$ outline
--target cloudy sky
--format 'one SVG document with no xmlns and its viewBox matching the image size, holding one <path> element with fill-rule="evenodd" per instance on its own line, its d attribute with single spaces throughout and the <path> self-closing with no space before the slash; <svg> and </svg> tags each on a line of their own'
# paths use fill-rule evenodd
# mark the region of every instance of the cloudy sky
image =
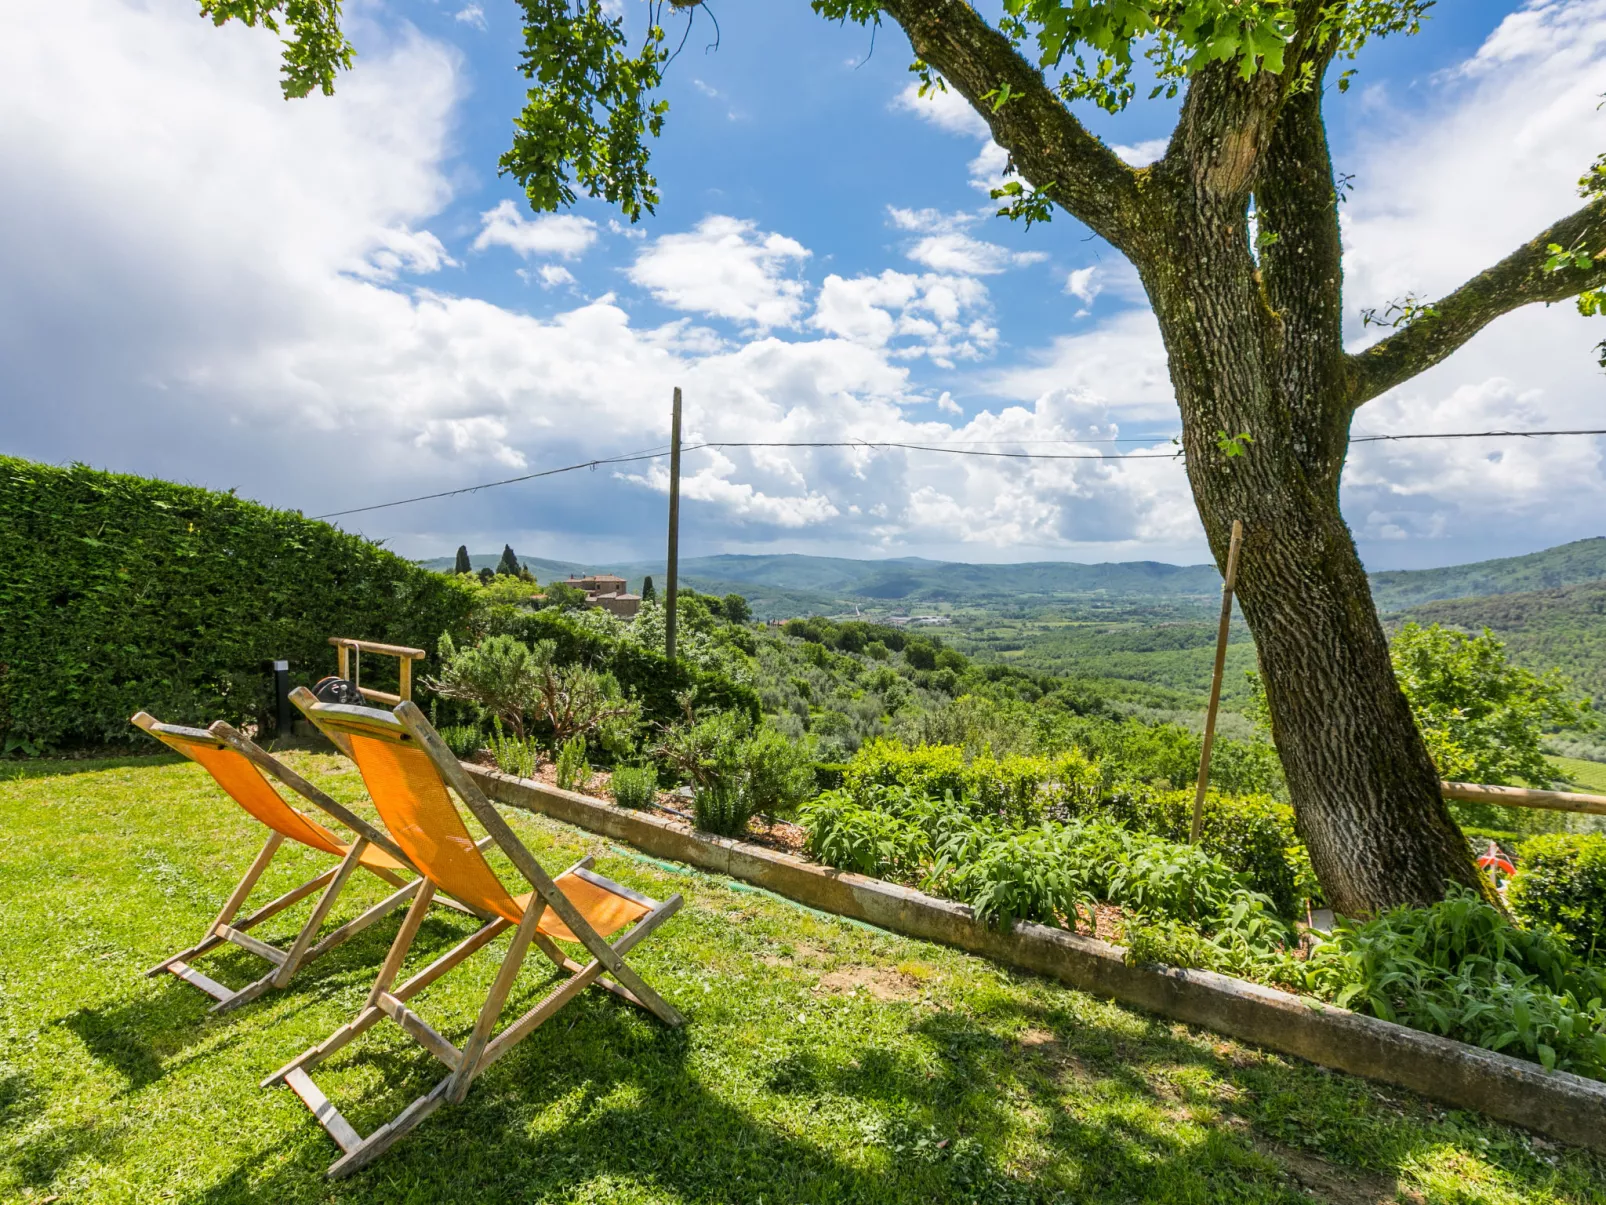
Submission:
<svg viewBox="0 0 1606 1205">
<path fill-rule="evenodd" d="M 359 62 L 331 98 L 281 101 L 271 34 L 199 20 L 192 0 L 58 0 L 0 8 L 0 452 L 181 479 L 317 514 L 663 445 L 673 385 L 685 389 L 687 440 L 883 440 L 971 448 L 1102 452 L 1119 436 L 1120 459 L 1021 463 L 888 450 L 706 450 L 686 456 L 684 537 L 689 553 L 777 551 L 986 560 L 1204 560 L 1203 540 L 1179 465 L 1160 457 L 1177 425 L 1158 336 L 1132 273 L 1115 253 L 1066 216 L 1026 233 L 992 216 L 986 190 L 1002 159 L 968 109 L 913 96 L 903 35 L 825 24 L 800 0 L 724 0 L 695 18 L 669 77 L 670 123 L 654 157 L 664 196 L 658 214 L 630 228 L 599 203 L 536 218 L 495 166 L 520 103 L 517 8 L 510 0 L 347 0 Z M 1573 182 L 1606 143 L 1606 0 L 1440 3 L 1423 35 L 1368 50 L 1354 88 L 1328 105 L 1337 166 L 1353 183 L 1344 208 L 1350 324 L 1359 343 L 1361 308 L 1450 289 L 1577 205 Z M 1345 510 L 1373 567 L 1425 566 L 1516 553 L 1606 532 L 1606 441 L 1563 439 L 1368 446 L 1350 460 Z M 1507 316 L 1446 364 L 1363 409 L 1356 433 L 1606 426 L 1606 382 L 1590 351 L 1606 329 L 1560 306 Z M 651 459 L 339 520 L 412 556 L 514 545 L 522 554 L 593 560 L 659 552 L 668 466 Z M 1125 116 L 1088 122 L 1134 163 L 1158 155 L 1175 109 L 1139 103 Z"/>
</svg>

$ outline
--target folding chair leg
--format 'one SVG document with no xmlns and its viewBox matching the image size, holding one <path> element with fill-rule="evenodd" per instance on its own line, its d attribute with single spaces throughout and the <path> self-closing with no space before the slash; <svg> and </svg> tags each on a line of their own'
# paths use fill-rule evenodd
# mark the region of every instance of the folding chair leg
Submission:
<svg viewBox="0 0 1606 1205">
<path fill-rule="evenodd" d="M 341 944 L 383 918 L 400 906 L 409 902 L 420 887 L 423 880 L 419 879 L 406 884 L 400 889 L 324 937 L 305 954 L 305 961 L 313 961 L 329 950 Z"/>
<path fill-rule="evenodd" d="M 461 1061 L 451 1077 L 446 1096 L 451 1103 L 459 1103 L 464 1097 L 476 1071 L 478 1062 L 526 957 L 531 940 L 536 936 L 536 928 L 545 910 L 544 903 L 537 896 L 525 912 L 477 1018 L 474 1028 L 462 1051 Z"/>
<path fill-rule="evenodd" d="M 421 880 L 417 893 L 382 965 L 378 978 L 363 1008 L 354 1019 L 338 1029 L 322 1042 L 310 1048 L 263 1080 L 261 1086 L 266 1088 L 296 1072 L 320 1062 L 377 1022 L 383 1014 L 377 1007 L 378 1000 L 393 983 L 425 917 L 434 894 L 433 884 L 426 880 Z"/>
<path fill-rule="evenodd" d="M 395 1118 L 347 1152 L 328 1169 L 327 1176 L 331 1180 L 343 1178 L 359 1170 L 377 1158 L 418 1125 L 442 1104 L 446 1102 L 446 1094 L 451 1076 L 441 1081 L 429 1092 L 417 1099 Z"/>
<path fill-rule="evenodd" d="M 567 967 L 575 967 L 575 973 L 532 1009 L 511 1024 L 487 1045 L 475 1064 L 467 1067 L 467 1077 L 471 1079 L 509 1052 L 517 1043 L 542 1024 L 587 986 L 596 982 L 649 1011 L 657 1012 L 650 1004 L 627 989 L 617 988 L 599 978 L 606 972 L 602 962 L 596 959 L 583 968 L 564 958 Z M 635 926 L 609 948 L 620 959 L 681 907 L 681 897 L 676 895 L 641 918 Z M 680 1024 L 680 1014 L 674 1013 L 675 1021 L 667 1021 L 672 1025 Z"/>
<path fill-rule="evenodd" d="M 226 939 L 218 934 L 219 927 L 226 925 L 233 919 L 278 850 L 284 838 L 278 832 L 270 832 L 268 839 L 207 930 L 202 940 L 191 947 L 171 956 L 145 972 L 145 977 L 154 977 L 167 970 L 175 963 L 185 962 L 221 944 Z"/>
<path fill-rule="evenodd" d="M 352 844 L 337 870 L 286 954 L 283 962 L 272 977 L 273 987 L 282 988 L 288 984 L 352 873 L 357 867 L 361 856 L 368 846 L 366 839 L 360 838 Z"/>
</svg>

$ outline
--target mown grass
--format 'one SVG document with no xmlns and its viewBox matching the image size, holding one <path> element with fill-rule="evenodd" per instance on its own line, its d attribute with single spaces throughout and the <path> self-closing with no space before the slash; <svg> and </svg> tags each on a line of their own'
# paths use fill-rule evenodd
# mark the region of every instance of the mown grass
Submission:
<svg viewBox="0 0 1606 1205">
<path fill-rule="evenodd" d="M 208 998 L 174 979 L 144 980 L 138 973 L 200 932 L 257 845 L 255 826 L 187 762 L 157 758 L 0 766 L 0 1199 L 72 1202 L 732 1202 L 987 1202 L 1606 1201 L 1606 1163 L 1486 1121 L 1110 1004 L 955 952 L 819 916 L 717 877 L 668 871 L 577 831 L 532 817 L 514 821 L 536 853 L 554 868 L 594 851 L 602 871 L 659 896 L 681 890 L 688 905 L 632 960 L 690 1019 L 674 1032 L 602 992 L 587 993 L 479 1080 L 463 1105 L 442 1109 L 372 1168 L 336 1185 L 322 1179 L 337 1150 L 288 1090 L 258 1090 L 258 1079 L 345 1021 L 360 1003 L 396 923 L 387 921 L 303 972 L 289 989 L 219 1019 L 207 1016 Z M 319 1081 L 364 1133 L 431 1084 L 438 1065 L 387 1026 L 325 1064 Z M 424 1016 L 460 1040 L 496 964 L 484 954 L 418 999 Z M 342 799 L 361 799 L 360 781 L 334 756 L 293 755 L 296 765 Z M 419 958 L 444 949 L 469 923 L 448 913 L 426 923 Z M 261 967 L 244 953 L 203 959 L 209 973 L 237 986 Z M 269 888 L 282 888 L 324 863 L 311 853 L 275 866 Z M 531 964 L 514 999 L 527 1007 L 549 984 Z M 345 916 L 378 896 L 378 884 L 360 883 L 341 905 Z"/>
<path fill-rule="evenodd" d="M 1551 755 L 1548 759 L 1556 769 L 1560 777 L 1582 789 L 1593 792 L 1606 793 L 1606 763 Z"/>
</svg>

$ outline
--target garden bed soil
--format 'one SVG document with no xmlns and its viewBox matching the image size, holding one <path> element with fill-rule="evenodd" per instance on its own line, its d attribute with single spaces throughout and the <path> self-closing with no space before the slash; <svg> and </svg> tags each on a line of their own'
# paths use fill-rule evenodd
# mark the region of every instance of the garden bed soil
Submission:
<svg viewBox="0 0 1606 1205">
<path fill-rule="evenodd" d="M 751 820 L 742 840 L 776 851 L 803 857 L 808 834 L 806 829 L 792 822 L 760 815 Z M 691 800 L 675 791 L 661 791 L 648 813 L 690 832 L 697 831 L 690 815 Z M 612 771 L 593 771 L 589 780 L 578 794 L 608 804 L 616 804 L 611 787 Z M 555 764 L 545 761 L 538 764 L 530 780 L 558 790 Z M 489 749 L 481 749 L 467 764 L 501 774 Z"/>
<path fill-rule="evenodd" d="M 477 765 L 470 768 L 491 798 L 614 838 L 657 858 L 674 860 L 752 883 L 809 907 L 918 938 L 953 946 L 1184 1022 L 1198 1025 L 1330 1068 L 1412 1090 L 1453 1106 L 1471 1109 L 1595 1151 L 1606 1152 L 1606 1083 L 1559 1071 L 1217 973 L 1155 965 L 1128 965 L 1124 950 L 1102 939 L 1022 921 L 1004 931 L 977 921 L 969 907 L 894 884 L 809 863 L 797 855 L 695 831 L 687 820 L 654 810 L 634 812 L 539 781 L 517 779 Z M 1100 915 L 1097 928 L 1117 919 Z"/>
</svg>

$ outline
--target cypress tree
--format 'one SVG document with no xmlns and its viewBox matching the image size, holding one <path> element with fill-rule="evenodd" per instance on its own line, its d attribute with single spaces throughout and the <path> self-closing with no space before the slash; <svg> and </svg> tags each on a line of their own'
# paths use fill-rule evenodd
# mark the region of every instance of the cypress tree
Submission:
<svg viewBox="0 0 1606 1205">
<path fill-rule="evenodd" d="M 473 571 L 466 544 L 457 549 L 454 573 L 459 574 L 471 574 Z"/>
<path fill-rule="evenodd" d="M 496 568 L 495 573 L 517 576 L 519 571 L 519 565 L 516 555 L 510 545 L 505 545 L 499 562 Z"/>
<path fill-rule="evenodd" d="M 656 601 L 656 593 L 652 577 L 647 575 L 643 581 L 641 592 L 641 598 L 643 602 Z"/>
</svg>

